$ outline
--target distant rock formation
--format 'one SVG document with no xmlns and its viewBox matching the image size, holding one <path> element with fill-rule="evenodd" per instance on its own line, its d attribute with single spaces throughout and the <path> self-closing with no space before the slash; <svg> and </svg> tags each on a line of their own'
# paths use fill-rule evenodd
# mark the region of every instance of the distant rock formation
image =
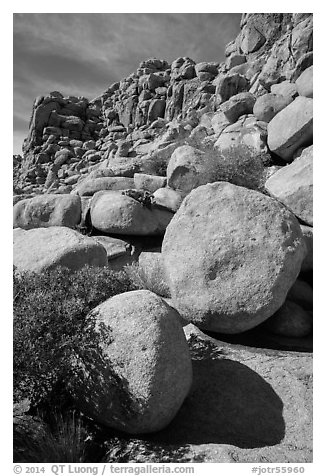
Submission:
<svg viewBox="0 0 326 476">
<path fill-rule="evenodd" d="M 92 170 L 119 162 L 115 169 L 115 176 L 147 171 L 140 159 L 149 153 L 154 140 L 166 132 L 170 123 L 178 124 L 178 131 L 169 129 L 170 137 L 165 137 L 166 145 L 186 136 L 200 124 L 204 126 L 204 137 L 210 129 L 210 116 L 219 111 L 227 115 L 223 127 L 234 121 L 221 105 L 237 94 L 249 92 L 253 100 L 270 93 L 281 94 L 284 98 L 275 98 L 271 107 L 276 113 L 298 93 L 311 98 L 312 91 L 306 84 L 312 76 L 312 70 L 298 83 L 299 75 L 312 66 L 312 14 L 242 14 L 240 35 L 225 48 L 226 59 L 224 63 L 210 62 L 195 63 L 191 58 L 181 57 L 169 64 L 164 60 L 153 58 L 141 62 L 137 71 L 109 87 L 98 97 L 90 101 L 84 97 L 64 96 L 56 90 L 45 97 L 41 96 L 34 101 L 28 136 L 23 143 L 24 158 L 14 185 L 24 193 L 42 193 L 49 190 L 56 193 L 69 193 L 77 181 L 81 180 Z M 243 99 L 241 107 L 237 105 L 237 115 L 250 114 L 248 99 Z M 256 106 L 257 119 L 261 121 L 271 117 L 262 105 Z M 277 92 L 272 88 L 283 85 Z M 294 91 L 290 95 L 289 86 Z"/>
</svg>

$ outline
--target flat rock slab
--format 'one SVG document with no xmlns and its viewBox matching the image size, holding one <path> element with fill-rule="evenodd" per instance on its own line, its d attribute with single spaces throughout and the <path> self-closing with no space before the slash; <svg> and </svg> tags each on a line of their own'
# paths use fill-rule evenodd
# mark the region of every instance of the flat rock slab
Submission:
<svg viewBox="0 0 326 476">
<path fill-rule="evenodd" d="M 169 427 L 150 438 L 135 442 L 129 440 L 128 445 L 143 449 L 133 456 L 132 462 L 153 461 L 177 462 L 254 463 L 312 463 L 312 354 L 308 353 L 252 348 L 240 345 L 226 343 L 206 335 L 192 325 L 187 325 L 185 332 L 192 355 L 193 371 L 193 385 L 190 394 Z M 105 461 L 113 461 L 109 453 Z"/>
</svg>

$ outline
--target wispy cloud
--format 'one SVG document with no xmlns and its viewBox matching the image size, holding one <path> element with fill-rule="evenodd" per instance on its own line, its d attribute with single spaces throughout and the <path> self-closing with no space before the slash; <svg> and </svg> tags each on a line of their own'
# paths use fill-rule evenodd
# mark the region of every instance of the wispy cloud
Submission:
<svg viewBox="0 0 326 476">
<path fill-rule="evenodd" d="M 110 13 L 97 14 L 79 13 L 29 13 L 27 14 L 14 14 L 14 111 L 15 149 L 20 149 L 21 145 L 17 140 L 26 135 L 32 103 L 35 97 L 53 90 L 59 90 L 65 94 L 82 95 L 91 98 L 97 96 L 110 84 L 121 79 L 137 69 L 139 63 L 143 60 L 154 56 L 172 61 L 179 56 L 190 56 L 196 61 L 223 61 L 225 44 L 235 37 L 239 29 L 240 14 L 225 14 L 155 13 L 151 14 L 135 13 L 114 14 Z"/>
</svg>

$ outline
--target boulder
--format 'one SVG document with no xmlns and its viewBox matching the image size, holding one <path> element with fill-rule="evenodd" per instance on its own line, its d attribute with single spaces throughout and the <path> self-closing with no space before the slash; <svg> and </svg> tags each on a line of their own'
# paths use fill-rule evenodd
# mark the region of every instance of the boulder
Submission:
<svg viewBox="0 0 326 476">
<path fill-rule="evenodd" d="M 296 303 L 289 300 L 286 300 L 279 310 L 263 324 L 265 329 L 266 329 L 273 333 L 287 337 L 304 337 L 310 334 L 312 330 L 312 319 L 311 315 Z"/>
<path fill-rule="evenodd" d="M 159 118 L 163 118 L 165 110 L 166 102 L 164 99 L 155 99 L 153 100 L 152 100 L 149 106 L 148 113 L 148 123 L 152 123 Z"/>
<path fill-rule="evenodd" d="M 303 225 L 301 225 L 301 228 L 305 242 L 307 250 L 307 254 L 302 263 L 301 271 L 304 272 L 308 272 L 313 270 L 313 228 L 309 226 Z"/>
<path fill-rule="evenodd" d="M 122 140 L 121 141 L 116 152 L 117 156 L 122 157 L 128 157 L 129 154 L 132 147 L 132 141 Z"/>
<path fill-rule="evenodd" d="M 66 267 L 72 270 L 77 270 L 86 265 L 100 267 L 107 265 L 107 256 L 104 247 L 91 238 L 84 236 L 70 228 L 53 226 L 48 228 L 39 228 L 28 230 L 17 228 L 14 231 L 13 264 L 21 271 L 41 272 L 61 266 Z"/>
<path fill-rule="evenodd" d="M 287 293 L 297 277 L 305 254 L 305 246 L 299 223 L 291 212 L 275 200 L 258 192 L 222 182 L 218 182 L 199 187 L 187 196 L 167 228 L 162 245 L 162 253 L 172 299 L 181 315 L 204 329 L 231 334 L 240 333 L 258 325 L 276 312 L 284 302 Z"/>
<path fill-rule="evenodd" d="M 93 312 L 97 321 L 97 330 L 100 340 L 101 355 L 90 367 L 84 366 L 85 378 L 80 389 L 75 387 L 75 398 L 82 411 L 104 425 L 133 434 L 149 433 L 159 431 L 170 423 L 177 413 L 190 389 L 192 381 L 192 367 L 190 355 L 177 312 L 166 304 L 162 298 L 147 290 L 141 290 L 124 293 L 113 297 L 96 307 Z M 112 377 L 112 369 L 119 378 L 120 392 Z M 125 392 L 125 402 L 122 397 Z"/>
<path fill-rule="evenodd" d="M 152 193 L 156 191 L 156 190 L 165 186 L 166 184 L 166 179 L 165 177 L 157 176 L 146 174 L 135 173 L 134 178 L 134 182 L 136 190 L 137 189 L 146 190 Z"/>
<path fill-rule="evenodd" d="M 87 178 L 78 184 L 74 189 L 72 193 L 77 194 L 81 196 L 90 196 L 95 194 L 96 192 L 106 190 L 123 190 L 133 188 L 135 187 L 134 181 L 132 178 L 124 177 L 112 177 L 100 177 L 92 179 Z"/>
<path fill-rule="evenodd" d="M 178 58 L 172 62 L 171 67 L 171 79 L 175 81 L 179 81 L 183 79 L 187 79 L 188 80 L 194 78 L 196 74 L 195 69 L 195 62 L 191 59 L 187 57 L 180 57 Z"/>
<path fill-rule="evenodd" d="M 290 164 L 282 168 L 272 175 L 265 183 L 266 190 L 274 197 L 285 205 L 299 218 L 308 225 L 313 225 L 313 173 L 312 146 L 303 151 L 300 157 Z"/>
<path fill-rule="evenodd" d="M 259 121 L 270 122 L 277 113 L 278 113 L 292 102 L 291 96 L 285 96 L 278 94 L 269 93 L 259 97 L 256 101 L 253 109 L 253 113 Z"/>
<path fill-rule="evenodd" d="M 160 296 L 166 297 L 170 297 L 170 294 L 168 285 L 167 280 L 165 275 L 165 271 L 160 250 L 154 251 L 146 251 L 140 253 L 138 260 L 138 265 L 139 273 L 141 273 L 142 278 L 147 285 L 146 287 L 156 294 Z"/>
<path fill-rule="evenodd" d="M 170 188 L 187 193 L 199 186 L 215 180 L 214 179 L 214 162 L 212 162 L 212 157 L 200 150 L 188 145 L 184 145 L 176 149 L 173 153 L 167 167 L 167 183 Z"/>
<path fill-rule="evenodd" d="M 170 211 L 148 208 L 136 200 L 126 195 L 116 192 L 103 192 L 97 192 L 92 199 L 90 212 L 92 225 L 98 230 L 105 233 L 132 235 L 160 235 L 164 234 L 165 230 L 173 215 Z"/>
<path fill-rule="evenodd" d="M 230 125 L 230 122 L 222 111 L 220 110 L 212 116 L 211 120 L 211 124 L 210 124 L 215 133 L 215 134 L 219 135 L 223 132 L 226 127 Z"/>
<path fill-rule="evenodd" d="M 233 147 L 237 147 L 246 146 L 251 148 L 253 152 L 258 154 L 267 152 L 267 123 L 258 120 L 253 116 L 248 116 L 240 119 L 235 123 L 225 127 L 214 144 L 214 147 L 221 151 L 225 151 Z"/>
<path fill-rule="evenodd" d="M 312 143 L 313 131 L 313 100 L 302 96 L 299 96 L 291 103 L 277 114 L 268 124 L 268 138 L 267 142 L 270 150 L 283 159 L 288 162 L 292 160 L 293 155 L 298 148 L 304 145 L 309 145 Z"/>
<path fill-rule="evenodd" d="M 298 304 L 304 309 L 308 311 L 312 311 L 313 307 L 313 290 L 311 286 L 306 282 L 300 279 L 297 279 L 289 291 L 287 295 L 287 300 L 291 301 Z"/>
<path fill-rule="evenodd" d="M 75 155 L 73 153 L 70 149 L 63 148 L 65 149 L 60 149 L 55 155 L 54 165 L 60 167 L 64 164 Z"/>
<path fill-rule="evenodd" d="M 80 197 L 67 194 L 45 194 L 43 195 L 38 195 L 32 198 L 21 200 L 14 206 L 13 213 L 14 214 L 13 223 L 14 228 L 21 228 L 26 229 L 57 226 L 68 227 L 73 228 L 81 221 L 81 202 Z"/>
<path fill-rule="evenodd" d="M 221 110 L 229 121 L 231 123 L 236 122 L 240 116 L 247 114 L 251 114 L 253 112 L 253 108 L 255 103 L 255 99 L 254 95 L 249 92 L 242 92 L 231 97 L 228 101 L 224 102 L 221 106 Z"/>
<path fill-rule="evenodd" d="M 248 24 L 244 26 L 241 32 L 240 41 L 240 50 L 246 55 L 254 52 L 261 48 L 264 44 L 266 42 L 266 38 L 264 36 L 253 24 Z"/>
<path fill-rule="evenodd" d="M 218 73 L 219 63 L 215 62 L 200 62 L 202 63 L 197 63 L 195 66 L 196 74 L 205 72 L 211 74 L 213 77 L 217 75 Z"/>
<path fill-rule="evenodd" d="M 310 67 L 304 70 L 298 78 L 295 83 L 296 84 L 299 95 L 302 96 L 309 98 L 313 98 L 313 66 L 310 66 Z"/>
<path fill-rule="evenodd" d="M 180 206 L 183 200 L 185 194 L 183 194 L 179 191 L 174 190 L 169 187 L 165 187 L 157 190 L 153 193 L 155 207 L 166 209 L 171 211 L 176 212 Z"/>
<path fill-rule="evenodd" d="M 96 242 L 100 243 L 105 249 L 107 254 L 107 258 L 108 262 L 107 265 L 110 269 L 117 270 L 121 270 L 127 265 L 133 263 L 136 259 L 133 252 L 133 248 L 131 244 L 121 239 L 115 238 L 108 236 L 96 236 L 96 234 L 93 238 Z"/>
<path fill-rule="evenodd" d="M 213 83 L 216 87 L 216 97 L 218 102 L 221 103 L 225 102 L 233 96 L 241 92 L 249 91 L 250 84 L 248 80 L 243 76 L 237 73 L 233 74 L 230 73 L 224 76 L 220 75 L 215 79 Z"/>
<path fill-rule="evenodd" d="M 228 69 L 231 69 L 235 67 L 243 64 L 246 63 L 246 56 L 244 55 L 240 55 L 235 53 L 229 56 L 226 62 L 226 65 Z"/>
<path fill-rule="evenodd" d="M 295 83 L 288 81 L 290 80 L 286 80 L 279 83 L 271 85 L 271 93 L 273 94 L 280 95 L 293 98 L 298 95 L 297 87 Z"/>
</svg>

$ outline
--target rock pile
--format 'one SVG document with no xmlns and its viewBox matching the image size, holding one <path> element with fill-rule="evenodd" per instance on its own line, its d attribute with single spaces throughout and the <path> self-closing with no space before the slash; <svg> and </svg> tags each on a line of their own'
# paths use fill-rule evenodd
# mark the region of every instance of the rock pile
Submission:
<svg viewBox="0 0 326 476">
<path fill-rule="evenodd" d="M 123 418 L 122 427 L 116 423 L 122 412 L 118 402 L 113 412 L 105 408 L 105 395 L 109 387 L 98 388 L 93 401 L 88 393 L 81 395 L 81 405 L 92 415 L 108 425 L 134 433 L 156 431 L 169 423 L 180 407 L 191 385 L 191 367 L 180 325 L 183 318 L 202 329 L 227 334 L 238 334 L 262 325 L 266 331 L 285 337 L 302 337 L 310 334 L 312 327 L 311 289 L 313 220 L 312 215 L 312 119 L 313 113 L 312 14 L 249 14 L 242 15 L 240 34 L 226 48 L 225 63 L 209 62 L 196 63 L 188 57 L 181 57 L 169 64 L 164 60 L 152 58 L 142 62 L 136 72 L 109 87 L 103 94 L 91 101 L 54 92 L 35 100 L 28 135 L 24 143 L 24 158 L 15 157 L 14 238 L 14 263 L 18 269 L 39 271 L 60 265 L 76 269 L 86 264 L 120 269 L 136 260 L 147 277 L 155 282 L 155 293 L 170 297 L 174 310 L 154 294 L 147 291 L 115 297 L 98 307 L 104 323 L 114 327 L 116 341 L 105 348 L 106 356 L 115 362 L 132 390 L 136 412 L 133 418 Z M 77 230 L 85 226 L 91 236 L 82 236 Z"/>
</svg>

